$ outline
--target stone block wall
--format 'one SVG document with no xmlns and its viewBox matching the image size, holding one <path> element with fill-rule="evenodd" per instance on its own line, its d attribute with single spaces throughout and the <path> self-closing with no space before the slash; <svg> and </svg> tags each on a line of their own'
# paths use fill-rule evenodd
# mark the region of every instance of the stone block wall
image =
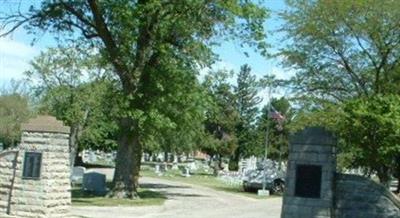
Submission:
<svg viewBox="0 0 400 218">
<path fill-rule="evenodd" d="M 286 190 L 283 197 L 282 218 L 390 218 L 400 218 L 400 201 L 388 189 L 377 183 L 361 176 L 341 174 L 336 173 L 336 161 L 335 148 L 336 140 L 332 135 L 322 129 L 313 127 L 314 128 L 307 128 L 293 136 L 290 141 L 289 150 L 288 166 L 286 182 Z M 317 177 L 312 174 L 318 171 L 309 171 L 307 176 L 299 176 L 299 166 L 320 166 Z M 320 192 L 318 196 L 308 196 L 306 195 L 313 192 L 316 185 L 312 180 L 321 177 L 321 182 L 319 187 L 317 187 Z M 303 180 L 303 190 L 305 194 L 300 194 L 296 191 L 299 178 Z"/>
<path fill-rule="evenodd" d="M 364 217 L 373 218 L 400 218 L 400 201 L 386 188 L 369 179 L 355 175 L 337 174 L 336 181 L 335 213 L 337 218 L 366 218 Z"/>
<path fill-rule="evenodd" d="M 8 155 L 2 158 L 0 152 L 0 172 L 5 171 L 7 176 L 0 176 L 0 187 L 5 187 L 4 195 L 0 188 L 0 196 L 12 196 L 5 202 L 0 200 L 0 215 L 6 214 L 18 217 L 67 217 L 69 213 L 69 209 L 71 204 L 70 181 L 69 150 L 69 128 L 64 126 L 61 122 L 52 117 L 45 116 L 41 116 L 22 126 L 22 134 L 21 143 L 17 149 L 16 164 L 12 167 L 12 156 Z M 31 178 L 23 177 L 24 163 L 26 152 L 35 152 L 41 154 L 41 165 L 39 178 Z M 12 188 L 10 188 L 10 179 L 14 181 Z"/>
<path fill-rule="evenodd" d="M 15 172 L 17 162 L 18 152 L 17 150 L 7 150 L 0 153 L 0 214 L 4 214 L 9 213 L 10 209 L 10 205 L 12 192 L 16 175 L 16 170 Z"/>
<path fill-rule="evenodd" d="M 301 218 L 308 217 L 313 217 L 326 218 L 331 217 L 333 205 L 333 188 L 334 174 L 336 166 L 336 159 L 334 147 L 336 140 L 331 134 L 320 128 L 312 127 L 304 130 L 291 137 L 290 141 L 286 185 L 283 201 L 283 205 L 281 217 L 284 218 L 293 218 L 297 217 Z M 316 197 L 306 197 L 296 195 L 296 185 L 299 175 L 297 175 L 299 166 L 310 166 L 321 167 L 321 180 L 320 187 L 311 187 L 320 191 L 320 196 Z"/>
</svg>

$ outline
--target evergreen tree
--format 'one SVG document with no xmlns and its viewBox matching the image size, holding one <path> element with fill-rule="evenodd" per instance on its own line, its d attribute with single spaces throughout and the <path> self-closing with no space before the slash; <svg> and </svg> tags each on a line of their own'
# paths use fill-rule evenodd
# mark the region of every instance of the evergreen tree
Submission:
<svg viewBox="0 0 400 218">
<path fill-rule="evenodd" d="M 205 127 L 206 129 L 206 137 L 204 137 L 201 144 L 202 146 L 202 150 L 210 155 L 215 157 L 219 163 L 221 162 L 222 157 L 228 157 L 233 154 L 233 153 L 237 147 L 237 140 L 235 131 L 235 127 L 239 118 L 239 114 L 235 106 L 235 96 L 231 84 L 226 80 L 232 76 L 232 74 L 225 71 L 216 71 L 218 72 L 213 72 L 206 76 L 205 82 L 203 84 L 208 93 L 209 99 L 209 106 L 206 115 Z M 217 174 L 217 172 L 220 168 L 220 164 L 219 164 L 214 164 L 214 173 Z"/>
<path fill-rule="evenodd" d="M 255 153 L 254 149 L 256 144 L 255 138 L 256 134 L 255 129 L 255 123 L 258 112 L 257 104 L 258 105 L 262 99 L 257 96 L 260 85 L 255 76 L 251 74 L 251 70 L 250 66 L 246 64 L 242 66 L 238 74 L 237 81 L 237 85 L 234 89 L 237 110 L 239 114 L 239 121 L 236 125 L 236 133 L 238 140 L 238 147 L 235 152 L 231 158 L 229 166 L 229 170 L 237 170 L 239 160 L 243 157 L 247 157 Z"/>
</svg>

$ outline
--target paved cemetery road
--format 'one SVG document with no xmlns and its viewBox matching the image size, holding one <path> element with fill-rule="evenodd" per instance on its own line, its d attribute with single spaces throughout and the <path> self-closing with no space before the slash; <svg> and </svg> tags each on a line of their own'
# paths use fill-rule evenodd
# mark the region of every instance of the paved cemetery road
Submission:
<svg viewBox="0 0 400 218">
<path fill-rule="evenodd" d="M 127 217 L 148 218 L 280 218 L 281 198 L 277 197 L 272 197 L 269 199 L 255 199 L 242 196 L 214 190 L 213 189 L 160 179 L 143 177 L 141 180 L 141 184 L 154 190 L 164 193 L 168 198 L 162 206 L 123 207 L 72 207 L 72 214 L 77 216 L 99 218 L 123 218 Z"/>
</svg>

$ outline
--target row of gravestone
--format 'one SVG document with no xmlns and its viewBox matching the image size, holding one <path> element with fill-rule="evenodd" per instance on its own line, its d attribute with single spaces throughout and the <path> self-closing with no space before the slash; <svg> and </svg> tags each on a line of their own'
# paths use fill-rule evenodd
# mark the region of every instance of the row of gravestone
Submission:
<svg viewBox="0 0 400 218">
<path fill-rule="evenodd" d="M 111 152 L 107 152 L 90 150 L 83 150 L 80 154 L 84 163 L 96 164 L 97 162 L 110 163 L 114 163 L 114 162 L 116 158 L 116 151 Z M 188 161 L 190 162 L 195 160 L 194 159 L 189 157 L 189 158 L 184 155 L 174 155 L 170 153 L 169 152 L 166 158 L 164 153 L 160 153 L 155 155 L 151 155 L 147 153 L 143 153 L 142 158 L 142 162 L 167 162 L 180 163 Z"/>
<path fill-rule="evenodd" d="M 110 152 L 97 151 L 89 150 L 86 150 L 82 151 L 80 155 L 81 155 L 83 162 L 91 164 L 95 164 L 100 161 L 101 162 L 111 164 L 115 162 L 116 156 L 116 151 Z"/>
</svg>

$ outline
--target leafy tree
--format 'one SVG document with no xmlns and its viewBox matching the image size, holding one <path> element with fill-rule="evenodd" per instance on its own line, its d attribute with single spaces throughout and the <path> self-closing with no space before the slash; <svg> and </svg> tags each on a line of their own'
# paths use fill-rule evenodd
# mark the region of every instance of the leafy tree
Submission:
<svg viewBox="0 0 400 218">
<path fill-rule="evenodd" d="M 28 102 L 28 98 L 17 93 L 13 93 L 11 94 L 4 94 L 0 95 L 0 142 L 2 142 L 5 148 L 9 147 L 16 146 L 20 139 L 20 133 L 21 135 L 20 127 L 21 123 L 25 122 L 30 117 L 31 113 Z"/>
<path fill-rule="evenodd" d="M 376 1 L 372 0 L 358 1 L 342 1 L 338 0 L 328 1 L 320 0 L 316 1 L 294 0 L 287 1 L 289 8 L 280 15 L 286 21 L 282 28 L 288 40 L 281 50 L 280 55 L 285 57 L 283 63 L 296 71 L 296 75 L 287 83 L 292 89 L 298 103 L 303 106 L 304 112 L 297 118 L 303 123 L 307 120 L 324 125 L 339 133 L 354 130 L 355 125 L 364 124 L 360 129 L 360 134 L 352 139 L 346 137 L 346 141 L 340 144 L 344 151 L 349 152 L 355 166 L 363 163 L 368 167 L 373 167 L 365 162 L 358 160 L 373 160 L 375 165 L 387 166 L 386 160 L 380 159 L 395 154 L 391 146 L 371 140 L 360 147 L 356 144 L 362 137 L 366 139 L 371 136 L 386 132 L 386 124 L 381 126 L 382 119 L 376 118 L 384 115 L 383 111 L 374 108 L 368 102 L 380 102 L 387 106 L 393 104 L 391 94 L 399 94 L 400 46 L 399 36 L 400 30 L 399 21 L 400 23 L 399 1 Z M 347 117 L 355 116 L 353 120 L 342 123 L 349 125 L 340 129 L 335 125 L 342 116 Z M 371 147 L 384 150 L 388 153 L 377 153 L 383 157 L 377 157 L 376 153 L 369 152 Z M 359 114 L 362 107 L 371 109 L 371 113 Z M 386 181 L 385 176 L 380 175 L 382 183 Z M 378 175 L 387 170 L 381 169 Z M 366 121 L 362 119 L 369 117 Z"/>
<path fill-rule="evenodd" d="M 73 47 L 60 47 L 58 48 L 51 48 L 37 56 L 31 63 L 32 69 L 26 72 L 27 78 L 32 82 L 33 86 L 34 94 L 38 101 L 39 106 L 38 110 L 42 113 L 47 113 L 52 115 L 65 122 L 65 124 L 71 127 L 71 132 L 69 144 L 71 155 L 71 167 L 73 167 L 79 144 L 79 150 L 89 147 L 104 150 L 109 150 L 115 148 L 115 140 L 116 124 L 112 120 L 113 101 L 112 90 L 115 89 L 112 80 L 108 79 L 103 67 L 98 65 L 96 59 Z"/>
<path fill-rule="evenodd" d="M 376 173 L 381 183 L 389 186 L 391 177 L 400 165 L 397 161 L 400 153 L 400 121 L 400 95 L 379 95 L 371 98 L 363 98 L 347 102 L 344 107 L 344 117 L 339 121 L 340 127 L 338 132 L 346 141 L 344 149 L 353 154 L 352 165 L 366 167 Z"/>
<path fill-rule="evenodd" d="M 161 123 L 158 118 L 164 120 L 157 110 L 149 110 L 146 101 L 149 79 L 157 68 L 179 64 L 190 67 L 195 71 L 198 65 L 205 65 L 211 63 L 214 58 L 211 47 L 219 37 L 242 40 L 242 45 L 255 46 L 257 50 L 265 53 L 266 46 L 264 39 L 263 22 L 267 15 L 266 10 L 253 2 L 233 0 L 223 1 L 162 1 L 154 0 L 146 1 L 118 0 L 57 1 L 49 0 L 44 2 L 38 7 L 31 7 L 28 12 L 11 15 L 4 18 L 2 23 L 10 28 L 2 32 L 7 34 L 19 26 L 25 26 L 29 32 L 48 31 L 62 34 L 69 39 L 94 46 L 99 53 L 103 55 L 105 62 L 113 66 L 115 75 L 119 79 L 121 90 L 121 110 L 119 122 L 120 133 L 116 167 L 111 195 L 120 198 L 136 198 L 140 167 L 140 163 L 143 147 L 142 140 L 144 123 L 152 122 Z M 173 60 L 179 60 L 178 64 Z"/>
<path fill-rule="evenodd" d="M 234 89 L 235 94 L 237 111 L 238 111 L 240 119 L 236 126 L 236 134 L 238 138 L 238 147 L 235 151 L 234 155 L 230 158 L 230 170 L 238 170 L 238 163 L 240 158 L 249 156 L 254 154 L 254 149 L 256 146 L 256 137 L 255 124 L 256 118 L 258 114 L 258 110 L 257 105 L 261 102 L 261 98 L 257 96 L 260 85 L 255 76 L 256 75 L 251 75 L 251 69 L 249 65 L 243 65 L 240 70 L 238 74 L 237 81 L 237 85 Z"/>
<path fill-rule="evenodd" d="M 297 72 L 290 84 L 297 95 L 303 97 L 308 96 L 306 100 L 317 103 L 321 101 L 338 102 L 343 102 L 350 98 L 357 97 L 365 97 L 380 93 L 398 93 L 400 54 L 400 43 L 399 39 L 400 27 L 398 23 L 400 22 L 399 1 L 382 1 L 368 0 L 346 1 L 337 0 L 329 1 L 320 0 L 316 1 L 296 0 L 288 0 L 289 9 L 281 14 L 286 23 L 281 27 L 289 40 L 279 54 L 285 57 L 284 64 Z"/>
<path fill-rule="evenodd" d="M 204 128 L 203 124 L 206 105 L 205 96 L 206 94 L 197 80 L 192 67 L 184 64 L 185 60 L 174 59 L 174 64 L 169 64 L 174 57 L 165 56 L 159 58 L 159 63 L 146 69 L 149 74 L 143 96 L 143 113 L 147 118 L 142 124 L 142 142 L 144 149 L 149 151 L 156 150 L 161 150 L 165 152 L 173 152 L 180 153 L 193 151 L 197 146 L 202 134 L 204 133 Z"/>
</svg>

